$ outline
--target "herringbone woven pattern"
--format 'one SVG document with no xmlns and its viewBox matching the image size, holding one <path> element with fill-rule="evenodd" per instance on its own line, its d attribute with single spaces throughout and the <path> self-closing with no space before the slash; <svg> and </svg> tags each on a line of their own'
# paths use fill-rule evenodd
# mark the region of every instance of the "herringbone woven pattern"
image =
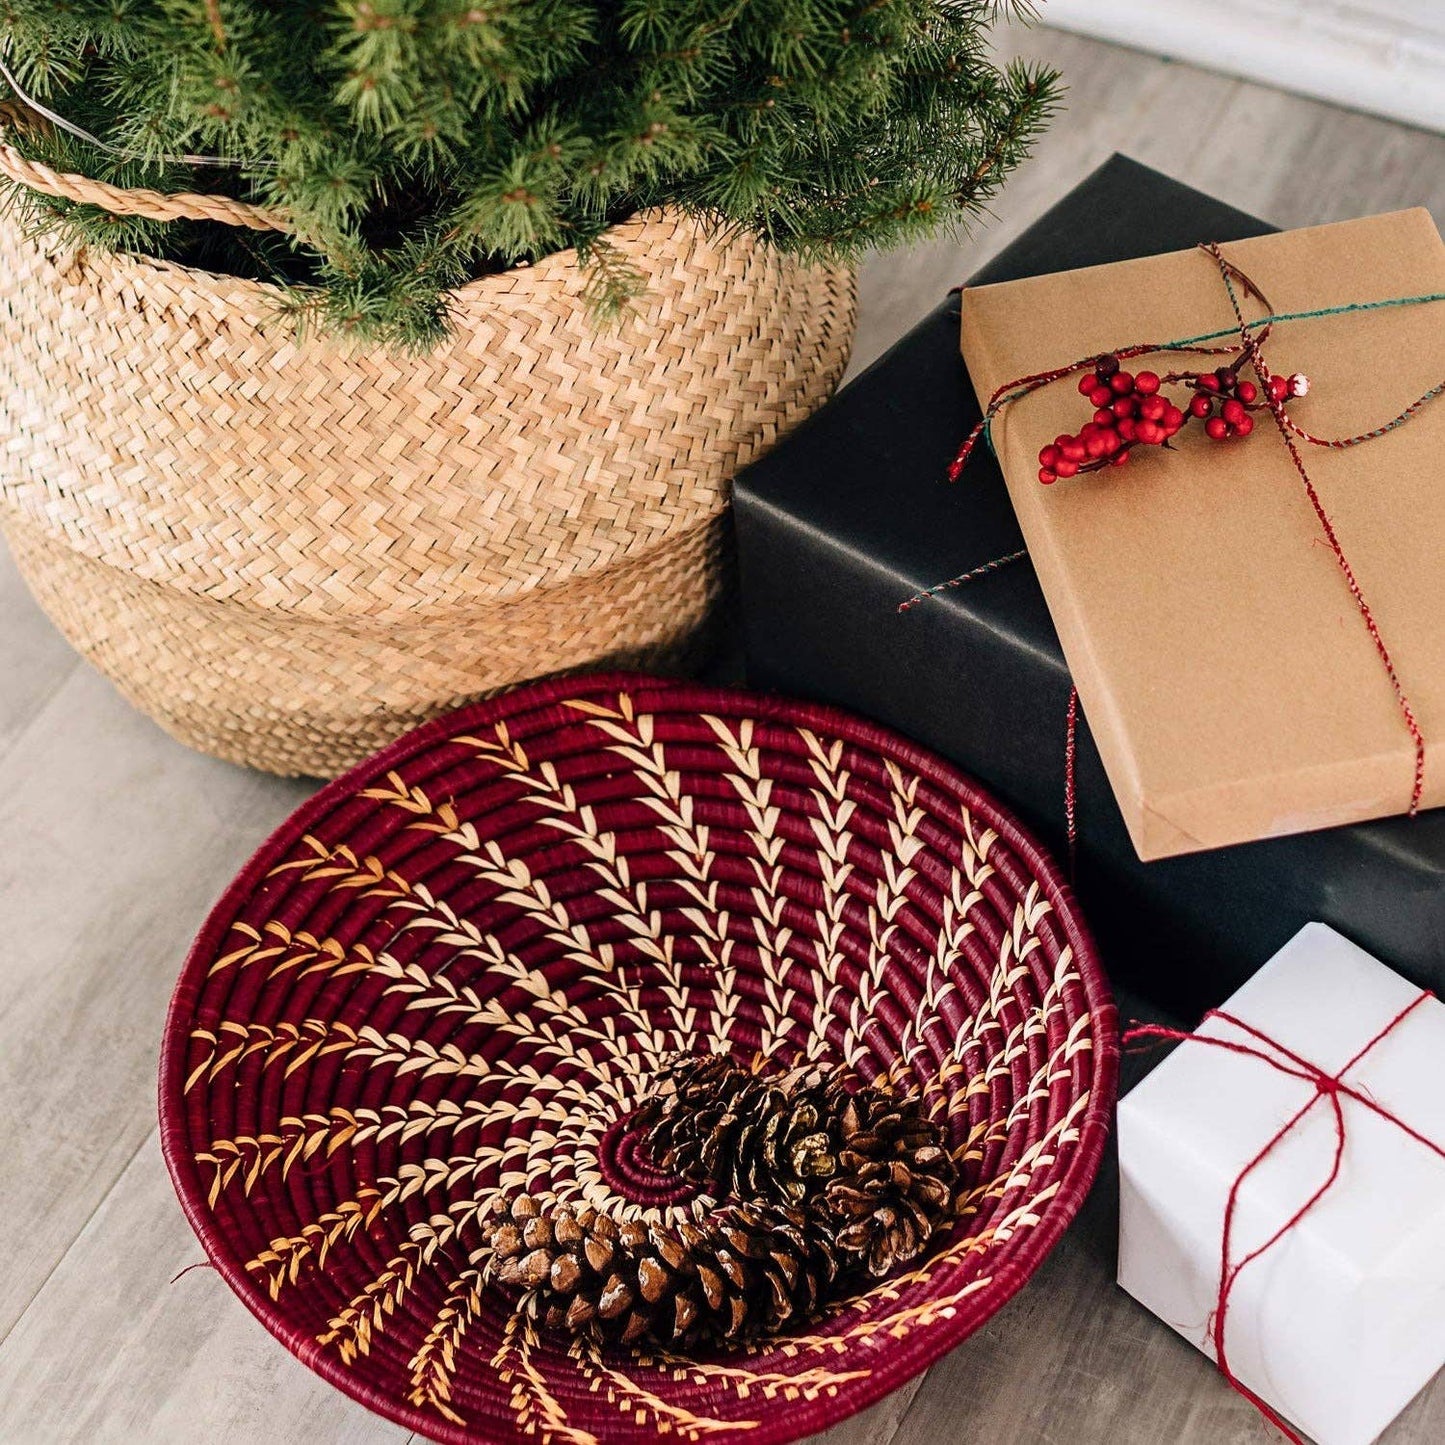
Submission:
<svg viewBox="0 0 1445 1445">
<path fill-rule="evenodd" d="M 230 759 L 283 772 L 335 773 L 425 716 L 522 679 L 612 659 L 669 667 L 699 649 L 726 573 L 722 525 L 731 475 L 828 396 L 845 363 L 855 314 L 852 276 L 838 269 L 800 267 L 745 237 L 720 240 L 667 213 L 629 221 L 613 237 L 649 282 L 638 312 L 619 332 L 597 332 L 584 313 L 581 275 L 570 252 L 470 284 L 456 293 L 454 338 L 423 358 L 293 339 L 268 286 L 138 257 L 56 254 L 0 225 L 0 493 L 6 530 L 32 588 L 71 640 L 177 737 Z"/>
<path fill-rule="evenodd" d="M 162 1146 L 185 1208 L 216 1267 L 263 1322 L 315 1371 L 412 1430 L 458 1445 L 619 1445 L 653 1435 L 717 1445 L 778 1445 L 827 1426 L 902 1383 L 987 1320 L 1027 1279 L 1072 1217 L 1097 1171 L 1114 1097 L 1115 1013 L 1087 933 L 1053 865 L 1012 817 L 949 766 L 891 734 L 830 710 L 732 691 L 616 675 L 545 681 L 430 723 L 314 796 L 257 854 L 214 910 L 190 956 L 171 1005 L 161 1067 Z M 722 1201 L 626 1164 L 644 1121 L 636 1112 L 680 1054 L 722 1053 L 779 1067 L 842 1064 L 918 1099 L 946 1136 L 960 1182 L 952 1214 L 930 1252 L 782 1335 L 706 1350 L 610 1347 L 547 1329 L 490 1280 L 488 1206 L 515 1191 L 665 1228 L 703 1219 Z"/>
</svg>

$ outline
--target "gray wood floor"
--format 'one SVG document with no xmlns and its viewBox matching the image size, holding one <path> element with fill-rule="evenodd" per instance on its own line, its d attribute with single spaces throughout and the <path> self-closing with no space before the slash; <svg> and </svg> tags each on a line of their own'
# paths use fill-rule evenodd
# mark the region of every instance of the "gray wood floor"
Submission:
<svg viewBox="0 0 1445 1445">
<path fill-rule="evenodd" d="M 75 658 L 31 603 L 7 558 L 0 555 L 0 1230 L 0 1442 L 207 1441 L 227 1445 L 306 1441 L 399 1442 L 406 1436 L 319 1381 L 272 1340 L 209 1269 L 170 1278 L 202 1256 L 172 1195 L 157 1146 L 153 1074 L 166 1001 L 188 941 L 231 873 L 311 788 L 218 764 L 172 743 Z M 876 261 L 867 268 L 854 370 L 875 357 L 954 285 L 1113 150 L 1122 150 L 1286 227 L 1424 203 L 1445 223 L 1445 140 L 1157 59 L 1042 30 L 1009 35 L 1007 48 L 1057 61 L 1071 81 L 1069 105 L 1035 160 L 1011 184 L 991 225 L 971 239 Z M 1106 1176 L 1080 1221 L 1027 1289 L 986 1328 L 921 1379 L 825 1437 L 828 1445 L 929 1445 L 933 1442 L 1237 1442 L 1269 1439 L 1269 1433 L 1197 1355 L 1112 1286 L 1113 1189 Z M 1445 1440 L 1445 1384 L 1437 1384 L 1387 1434 L 1388 1445 Z"/>
</svg>

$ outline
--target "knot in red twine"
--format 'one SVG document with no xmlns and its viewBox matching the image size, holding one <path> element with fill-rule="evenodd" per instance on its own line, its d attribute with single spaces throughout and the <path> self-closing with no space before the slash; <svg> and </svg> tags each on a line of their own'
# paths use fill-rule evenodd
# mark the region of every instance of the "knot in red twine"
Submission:
<svg viewBox="0 0 1445 1445">
<path fill-rule="evenodd" d="M 1125 1048 L 1162 1042 L 1199 1043 L 1260 1060 L 1277 1071 L 1310 1084 L 1315 1092 L 1270 1138 L 1237 1175 L 1228 1194 L 1223 1222 L 1219 1287 L 1208 1331 L 1219 1369 L 1229 1384 L 1295 1445 L 1306 1445 L 1301 1436 L 1264 1400 L 1240 1381 L 1229 1364 L 1226 1346 L 1226 1324 L 1233 1288 L 1241 1272 L 1291 1232 L 1335 1185 L 1341 1172 L 1348 1135 L 1342 1097 L 1370 1110 L 1445 1161 L 1445 1149 L 1343 1078 L 1433 995 L 1423 990 L 1334 1074 L 1284 1046 L 1254 1026 L 1223 1010 L 1211 1010 L 1204 1018 L 1221 1020 L 1246 1036 L 1246 1040 L 1192 1033 L 1155 1025 L 1135 1025 L 1122 1036 Z M 1331 1105 L 1335 1128 L 1335 1144 L 1329 1173 L 1293 1214 L 1262 1243 L 1237 1260 L 1233 1256 L 1233 1231 L 1239 1198 L 1245 1183 L 1322 1099 Z"/>
</svg>

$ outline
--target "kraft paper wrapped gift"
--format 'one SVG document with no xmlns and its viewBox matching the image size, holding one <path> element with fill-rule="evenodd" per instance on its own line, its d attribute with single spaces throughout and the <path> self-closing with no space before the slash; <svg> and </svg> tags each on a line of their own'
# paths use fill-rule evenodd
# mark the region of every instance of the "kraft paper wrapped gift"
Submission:
<svg viewBox="0 0 1445 1445">
<path fill-rule="evenodd" d="M 993 420 L 992 437 L 1020 525 L 1097 744 L 1139 856 L 1150 859 L 1402 813 L 1410 802 L 1416 752 L 1391 684 L 1279 434 L 1265 415 L 1248 439 L 1211 443 L 1194 425 L 1175 440 L 1176 451 L 1145 448 L 1128 465 L 1041 486 L 1036 454 L 1060 432 L 1074 433 L 1093 411 L 1068 378 L 1010 403 Z M 1347 450 L 1302 446 L 1307 466 L 1391 652 L 1427 743 L 1424 806 L 1445 802 L 1445 424 L 1442 400 L 1387 435 Z M 1234 317 L 1215 261 L 1199 249 L 964 289 L 961 345 L 980 400 L 1008 381 L 1130 344 L 1180 339 L 1228 326 Z M 1278 325 L 1265 347 L 1272 370 L 1309 376 L 1310 396 L 1290 404 L 1296 420 L 1318 434 L 1339 438 L 1378 426 L 1445 377 L 1445 304 L 1424 304 Z M 1416 210 L 1226 243 L 1223 253 L 1253 278 L 1278 314 L 1445 291 L 1445 248 L 1427 211 Z M 1221 362 L 1155 353 L 1130 360 L 1132 369 L 1197 369 Z"/>
<path fill-rule="evenodd" d="M 1338 1096 L 1344 1143 L 1337 1180 L 1280 1240 L 1238 1271 L 1225 1314 L 1225 1357 L 1238 1380 L 1321 1445 L 1368 1445 L 1445 1363 L 1445 1158 L 1403 1126 L 1445 1150 L 1445 1008 L 1325 925 L 1310 924 L 1226 1004 L 1223 1011 L 1327 1074 L 1336 1074 L 1394 1118 L 1345 1095 Z M 1340 1135 L 1332 1102 L 1301 1076 L 1295 1063 L 1235 1024 L 1210 1015 L 1196 1035 L 1259 1047 L 1297 1070 L 1288 1074 L 1257 1058 L 1194 1040 L 1184 1042 L 1120 1102 L 1117 1135 L 1121 1182 L 1119 1284 L 1186 1338 L 1213 1356 L 1212 1321 L 1218 1301 L 1226 1204 L 1235 1182 L 1287 1122 L 1310 1107 L 1239 1187 L 1229 1254 L 1238 1263 L 1287 1223 L 1328 1178 Z M 1348 1063 L 1410 1005 L 1416 1006 L 1351 1067 Z"/>
<path fill-rule="evenodd" d="M 913 591 L 1024 546 L 1006 489 L 992 454 L 980 448 L 957 486 L 945 481 L 946 467 L 979 414 L 959 345 L 959 296 L 951 295 L 838 396 L 737 478 L 735 502 L 748 678 L 753 685 L 830 702 L 872 716 L 950 757 L 1010 803 L 1056 850 L 1063 851 L 1064 721 L 1070 680 L 1047 606 L 1028 558 L 900 615 L 897 605 Z M 1175 1014 L 1192 1019 L 1230 994 L 1309 920 L 1328 921 L 1415 982 L 1445 992 L 1445 808 L 1141 863 L 1133 846 L 1084 719 L 1078 745 L 1079 884 L 1112 976 Z M 1029 227 L 973 279 L 980 285 L 1262 234 L 1268 225 L 1121 156 L 1116 155 Z"/>
</svg>

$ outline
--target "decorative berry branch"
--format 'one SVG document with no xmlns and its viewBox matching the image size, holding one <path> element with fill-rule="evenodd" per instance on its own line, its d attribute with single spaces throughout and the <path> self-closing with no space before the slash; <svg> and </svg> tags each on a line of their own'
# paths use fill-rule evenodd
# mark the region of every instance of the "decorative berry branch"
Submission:
<svg viewBox="0 0 1445 1445">
<path fill-rule="evenodd" d="M 1289 397 L 1302 397 L 1309 391 L 1309 379 L 1301 374 L 1268 377 L 1267 399 L 1261 399 L 1259 387 L 1238 375 L 1246 357 L 1212 371 L 1156 373 L 1145 369 L 1133 374 L 1122 369 L 1118 355 L 1106 354 L 1098 358 L 1092 371 L 1081 374 L 1077 389 L 1096 409 L 1078 435 L 1061 434 L 1039 451 L 1039 482 L 1046 484 L 1111 465 L 1125 464 L 1135 446 L 1169 446 L 1171 439 L 1191 421 L 1201 421 L 1206 436 L 1215 442 L 1249 435 L 1254 427 L 1253 411 L 1269 410 Z M 1183 407 L 1170 400 L 1160 388 L 1178 385 L 1194 393 Z"/>
</svg>

